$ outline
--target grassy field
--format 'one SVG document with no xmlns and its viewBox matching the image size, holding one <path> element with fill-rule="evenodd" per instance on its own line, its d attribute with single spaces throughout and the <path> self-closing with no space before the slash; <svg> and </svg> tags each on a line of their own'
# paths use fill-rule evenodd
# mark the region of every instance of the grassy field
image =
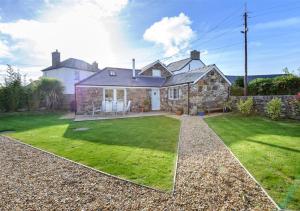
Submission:
<svg viewBox="0 0 300 211">
<path fill-rule="evenodd" d="M 49 114 L 30 114 L 6 115 L 0 117 L 0 130 L 13 130 L 17 131 L 8 135 L 29 144 L 75 161 L 79 162 L 105 172 L 143 184 L 166 190 L 171 190 L 173 181 L 173 174 L 180 123 L 178 120 L 162 116 L 138 118 L 134 118 L 99 121 L 74 122 L 71 120 L 64 120 L 60 119 L 61 114 Z M 73 131 L 77 128 L 90 128 L 86 131 Z"/>
<path fill-rule="evenodd" d="M 220 116 L 207 118 L 206 121 L 212 129 L 216 132 L 250 172 L 263 186 L 280 207 L 285 208 L 300 210 L 300 122 L 284 120 L 280 121 L 274 121 L 261 117 L 242 117 L 238 115 L 224 115 Z"/>
</svg>

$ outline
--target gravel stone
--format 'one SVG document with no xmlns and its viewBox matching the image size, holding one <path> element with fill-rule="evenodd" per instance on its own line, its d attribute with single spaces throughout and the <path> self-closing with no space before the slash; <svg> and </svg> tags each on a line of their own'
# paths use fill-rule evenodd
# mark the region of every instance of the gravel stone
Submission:
<svg viewBox="0 0 300 211">
<path fill-rule="evenodd" d="M 227 149 L 217 136 L 200 117 L 183 116 L 182 120 L 175 189 L 174 193 L 165 193 L 154 190 L 106 175 L 69 161 L 19 143 L 9 138 L 0 135 L 0 210 L 132 210 L 230 210 L 277 210 L 275 206 L 258 185 L 247 173 Z"/>
</svg>

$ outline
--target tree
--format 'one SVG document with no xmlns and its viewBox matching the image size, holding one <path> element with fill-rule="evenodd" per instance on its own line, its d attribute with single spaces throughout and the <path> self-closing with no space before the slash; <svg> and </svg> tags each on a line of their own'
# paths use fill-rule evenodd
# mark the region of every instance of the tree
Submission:
<svg viewBox="0 0 300 211">
<path fill-rule="evenodd" d="M 37 88 L 41 97 L 41 100 L 44 101 L 45 104 L 47 108 L 52 110 L 61 108 L 62 103 L 63 99 L 63 92 L 64 88 L 60 81 L 56 79 L 50 78 L 41 78 L 38 84 Z"/>
<path fill-rule="evenodd" d="M 1 87 L 0 106 L 3 110 L 8 111 L 15 111 L 24 106 L 24 90 L 22 86 L 22 78 L 21 74 L 10 65 L 7 65 L 7 68 L 6 73 L 4 79 L 4 85 Z"/>
</svg>

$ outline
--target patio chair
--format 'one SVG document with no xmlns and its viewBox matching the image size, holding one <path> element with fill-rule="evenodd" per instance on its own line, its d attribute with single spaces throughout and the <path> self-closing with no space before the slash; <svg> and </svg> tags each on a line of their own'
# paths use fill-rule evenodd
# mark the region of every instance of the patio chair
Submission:
<svg viewBox="0 0 300 211">
<path fill-rule="evenodd" d="M 92 116 L 94 116 L 96 112 L 102 112 L 102 106 L 101 105 L 97 108 L 94 103 L 93 101 L 92 104 L 92 110 L 93 108 L 92 112 Z"/>
<path fill-rule="evenodd" d="M 124 115 L 128 113 L 130 111 L 131 101 L 129 100 L 126 107 L 125 108 L 123 113 Z"/>
</svg>

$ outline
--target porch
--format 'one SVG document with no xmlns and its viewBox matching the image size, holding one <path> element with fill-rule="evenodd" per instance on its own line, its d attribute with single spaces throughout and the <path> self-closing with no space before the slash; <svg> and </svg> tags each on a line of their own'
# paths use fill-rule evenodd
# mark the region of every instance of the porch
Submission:
<svg viewBox="0 0 300 211">
<path fill-rule="evenodd" d="M 140 113 L 154 111 L 160 111 L 160 92 L 159 88 L 138 87 L 116 87 L 90 86 L 80 87 L 76 86 L 76 114 L 82 116 L 88 116 L 92 118 L 104 118 L 104 119 L 136 115 Z"/>
</svg>

